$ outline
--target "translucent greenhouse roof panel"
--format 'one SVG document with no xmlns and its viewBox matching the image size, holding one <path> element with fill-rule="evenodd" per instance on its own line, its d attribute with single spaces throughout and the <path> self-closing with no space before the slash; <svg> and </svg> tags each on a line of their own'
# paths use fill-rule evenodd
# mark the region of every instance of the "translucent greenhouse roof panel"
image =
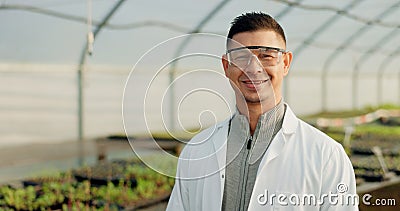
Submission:
<svg viewBox="0 0 400 211">
<path fill-rule="evenodd" d="M 220 2 L 218 1 L 213 1 L 209 0 L 203 1 L 197 5 L 191 4 L 183 0 L 178 0 L 174 1 L 156 1 L 158 2 L 150 1 L 126 1 L 119 11 L 115 15 L 111 21 L 111 23 L 125 25 L 136 23 L 146 23 L 147 21 L 149 27 L 160 27 L 165 30 L 170 30 L 168 25 L 177 27 L 181 33 L 188 32 L 211 10 Z"/>
<path fill-rule="evenodd" d="M 296 34 L 296 31 L 301 31 L 302 26 L 304 32 L 294 39 L 295 43 L 294 51 L 295 55 L 295 62 L 299 57 L 303 61 L 301 64 L 297 62 L 295 68 L 306 69 L 313 69 L 318 66 L 323 69 L 332 67 L 335 69 L 348 71 L 354 63 L 354 58 L 358 57 L 358 52 L 363 53 L 365 49 L 354 47 L 358 45 L 363 45 L 367 48 L 380 32 L 379 28 L 379 24 L 367 24 L 368 21 L 378 20 L 395 15 L 398 11 L 398 1 L 390 1 L 384 2 L 363 0 L 343 1 L 335 1 L 329 5 L 329 2 L 313 1 L 294 1 L 276 0 L 279 2 L 287 4 L 300 10 L 306 11 L 311 14 L 318 10 L 317 18 L 313 20 L 303 21 L 309 25 L 319 25 L 316 30 L 305 30 L 310 26 L 299 25 L 294 31 L 287 34 Z M 332 48 L 332 53 L 325 58 L 320 58 L 324 53 L 319 52 L 318 48 L 325 49 Z M 296 15 L 292 13 L 282 19 L 287 21 L 289 26 L 293 19 Z M 307 62 L 307 58 L 318 63 L 318 65 Z M 368 35 L 364 35 L 367 31 L 371 31 Z M 302 39 L 302 34 L 308 34 Z M 323 19 L 322 24 L 318 21 Z M 331 17 L 326 19 L 327 15 Z M 365 39 L 359 39 L 360 36 Z M 332 63 L 327 66 L 326 63 Z M 303 56 L 305 54 L 310 56 Z"/>
<path fill-rule="evenodd" d="M 290 13 L 285 16 L 279 21 L 285 30 L 286 35 L 288 39 L 288 47 L 292 50 L 296 49 L 310 34 L 310 32 L 315 31 L 319 25 L 320 25 L 324 22 L 329 18 L 329 14 L 325 12 L 319 11 L 310 11 L 298 8 L 293 8 Z"/>
<path fill-rule="evenodd" d="M 0 62 L 25 63 L 45 63 L 68 64 L 76 64 L 79 58 L 79 53 L 86 39 L 87 27 L 86 25 L 87 7 L 86 1 L 67 1 L 63 0 L 53 1 L 39 1 L 35 0 L 29 1 L 20 1 L 3 1 L 0 5 L 0 24 L 3 28 L 0 37 L 0 42 L 2 47 L 0 50 Z M 102 17 L 112 4 L 112 2 L 93 0 L 92 14 L 94 19 Z"/>
<path fill-rule="evenodd" d="M 226 36 L 230 24 L 233 19 L 237 16 L 243 13 L 251 11 L 262 11 L 267 12 L 273 16 L 286 8 L 284 5 L 271 1 L 258 0 L 244 3 L 241 1 L 233 0 L 229 0 L 231 1 L 226 1 L 225 5 L 210 19 L 204 27 L 203 31 L 208 32 L 220 34 Z M 204 18 L 206 14 L 205 12 L 203 18 Z"/>
<path fill-rule="evenodd" d="M 347 0 L 331 1 L 309 0 L 259 0 L 248 2 L 236 0 L 223 0 L 219 1 L 207 0 L 200 3 L 189 3 L 183 0 L 175 1 L 161 1 L 156 3 L 149 1 L 125 1 L 109 22 L 100 36 L 95 39 L 95 53 L 90 61 L 95 63 L 116 64 L 131 64 L 136 60 L 147 50 L 160 42 L 175 36 L 190 32 L 200 26 L 199 32 L 210 32 L 225 35 L 232 19 L 243 12 L 252 11 L 264 11 L 277 18 L 284 28 L 288 39 L 288 49 L 295 53 L 295 68 L 322 72 L 325 66 L 334 71 L 340 70 L 349 71 L 359 57 L 374 46 L 377 41 L 388 38 L 373 55 L 381 60 L 385 53 L 397 55 L 398 34 L 393 29 L 398 28 L 399 22 L 396 17 L 400 16 L 399 1 L 393 0 Z M 1 6 L 12 5 L 23 5 L 26 9 L 0 10 L 0 23 L 4 29 L 0 37 L 1 44 L 0 55 L 3 61 L 43 62 L 56 63 L 77 63 L 78 55 L 85 43 L 87 30 L 86 21 L 88 9 L 88 1 L 72 0 L 29 0 L 2 1 Z M 92 19 L 96 25 L 105 15 L 118 1 L 92 0 Z M 61 17 L 29 11 L 29 7 L 47 10 L 68 16 Z M 378 64 L 373 64 L 373 60 L 366 60 L 367 65 L 360 65 L 362 69 L 366 67 L 373 67 L 377 68 Z M 217 11 L 208 19 L 207 17 L 213 10 Z M 215 7 L 222 5 L 219 9 Z"/>
<path fill-rule="evenodd" d="M 77 22 L 86 23 L 87 14 L 88 10 L 88 1 L 76 0 L 32 0 L 28 1 L 20 0 L 15 0 L 11 1 L 3 1 L 1 5 L 11 9 L 12 8 L 15 10 L 21 10 L 32 13 L 38 13 L 49 16 L 66 20 L 71 19 L 70 21 Z M 93 20 L 97 20 L 103 17 L 104 15 L 116 1 L 98 0 L 91 0 L 91 12 Z M 68 16 L 58 16 L 60 12 Z"/>
<path fill-rule="evenodd" d="M 29 13 L 19 10 L 15 11 L 7 10 L 0 10 L 0 24 L 2 27 L 2 33 L 0 33 L 0 62 L 41 63 L 76 63 L 78 58 L 77 51 L 82 46 L 86 27 L 81 24 L 77 24 L 73 22 L 60 20 L 55 18 L 34 13 Z"/>
<path fill-rule="evenodd" d="M 398 10 L 399 8 L 399 1 L 395 0 L 387 0 L 383 1 L 379 0 L 363 0 L 361 4 L 352 10 L 352 14 L 369 19 L 369 18 L 374 17 L 379 14 L 386 10 L 387 10 L 386 12 L 386 13 L 390 13 L 390 10 L 394 11 Z"/>
</svg>

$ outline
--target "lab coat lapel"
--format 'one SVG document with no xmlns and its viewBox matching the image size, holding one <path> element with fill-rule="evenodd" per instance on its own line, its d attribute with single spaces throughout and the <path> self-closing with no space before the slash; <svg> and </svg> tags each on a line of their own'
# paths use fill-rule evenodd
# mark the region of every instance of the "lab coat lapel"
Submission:
<svg viewBox="0 0 400 211">
<path fill-rule="evenodd" d="M 275 158 L 282 152 L 284 148 L 286 143 L 292 134 L 294 134 L 297 127 L 299 121 L 290 108 L 287 104 L 285 104 L 286 108 L 286 111 L 284 117 L 282 128 L 277 134 L 272 141 L 270 145 L 260 163 L 257 173 L 257 175 L 259 175 L 268 163 Z"/>
<path fill-rule="evenodd" d="M 212 140 L 213 140 L 214 151 L 217 158 L 218 164 L 220 183 L 220 190 L 221 190 L 220 194 L 221 204 L 222 202 L 224 188 L 226 160 L 227 140 L 229 124 L 230 117 L 217 126 L 217 130 Z"/>
</svg>

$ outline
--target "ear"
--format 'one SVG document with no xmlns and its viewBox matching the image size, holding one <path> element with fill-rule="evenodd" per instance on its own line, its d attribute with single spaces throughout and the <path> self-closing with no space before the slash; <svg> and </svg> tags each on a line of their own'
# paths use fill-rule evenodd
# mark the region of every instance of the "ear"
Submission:
<svg viewBox="0 0 400 211">
<path fill-rule="evenodd" d="M 292 62 L 293 57 L 293 53 L 289 51 L 290 52 L 288 52 L 283 55 L 284 71 L 284 75 L 285 77 L 288 73 Z"/>
<path fill-rule="evenodd" d="M 227 71 L 229 66 L 229 62 L 226 54 L 223 54 L 222 57 L 222 65 L 226 76 L 228 76 L 228 71 Z"/>
</svg>

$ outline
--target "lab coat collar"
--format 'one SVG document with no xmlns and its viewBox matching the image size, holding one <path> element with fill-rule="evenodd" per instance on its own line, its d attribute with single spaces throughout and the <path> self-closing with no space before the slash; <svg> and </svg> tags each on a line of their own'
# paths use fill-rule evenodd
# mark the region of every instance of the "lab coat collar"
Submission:
<svg viewBox="0 0 400 211">
<path fill-rule="evenodd" d="M 298 119 L 288 105 L 285 102 L 284 106 L 285 104 L 286 109 L 285 113 L 282 127 L 282 131 L 285 135 L 289 135 L 295 133 L 296 130 L 298 125 Z"/>
<path fill-rule="evenodd" d="M 278 156 L 284 149 L 286 143 L 289 138 L 292 134 L 294 134 L 297 129 L 298 125 L 298 119 L 287 104 L 285 102 L 286 109 L 284 117 L 284 119 L 282 127 L 282 132 L 278 132 L 278 133 L 274 138 L 271 143 L 262 160 L 258 169 L 257 175 L 261 172 L 264 167 L 272 160 Z"/>
</svg>

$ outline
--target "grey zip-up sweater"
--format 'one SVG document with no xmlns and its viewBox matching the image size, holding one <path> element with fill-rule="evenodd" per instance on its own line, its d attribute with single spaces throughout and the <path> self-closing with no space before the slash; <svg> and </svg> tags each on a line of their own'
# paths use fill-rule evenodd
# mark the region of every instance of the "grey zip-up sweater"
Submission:
<svg viewBox="0 0 400 211">
<path fill-rule="evenodd" d="M 243 210 L 247 210 L 249 203 L 256 178 L 258 168 L 264 154 L 271 142 L 273 138 L 282 127 L 285 110 L 284 103 L 281 101 L 272 109 L 260 116 L 253 136 L 250 135 L 250 131 L 248 119 L 243 115 L 238 112 L 234 115 L 230 123 L 230 130 L 228 136 L 226 160 L 227 164 L 226 169 L 226 175 L 224 192 L 222 204 L 222 210 L 232 211 Z"/>
</svg>

